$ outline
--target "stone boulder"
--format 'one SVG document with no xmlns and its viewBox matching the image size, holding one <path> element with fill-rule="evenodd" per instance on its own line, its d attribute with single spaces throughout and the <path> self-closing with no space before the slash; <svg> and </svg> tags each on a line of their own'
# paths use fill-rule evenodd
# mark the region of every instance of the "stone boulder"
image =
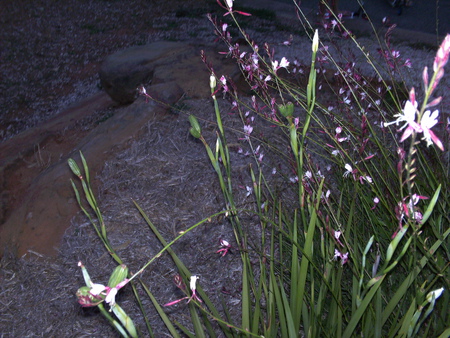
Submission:
<svg viewBox="0 0 450 338">
<path fill-rule="evenodd" d="M 115 102 L 126 104 L 133 102 L 138 96 L 138 87 L 143 84 L 149 93 L 152 86 L 163 83 L 174 82 L 190 97 L 198 98 L 210 96 L 209 79 L 209 71 L 201 60 L 200 55 L 202 49 L 206 50 L 208 61 L 213 63 L 215 71 L 218 76 L 223 74 L 232 75 L 233 79 L 238 79 L 240 73 L 235 63 L 222 55 L 212 46 L 194 46 L 179 42 L 157 42 L 146 45 L 133 47 L 114 53 L 105 60 L 101 67 L 99 74 L 102 87 Z"/>
<path fill-rule="evenodd" d="M 158 64 L 167 60 L 173 59 L 174 55 L 177 55 L 187 48 L 187 44 L 175 42 L 158 42 L 152 44 L 132 47 L 115 53 L 106 58 L 99 72 L 101 84 L 103 88 L 113 100 L 119 103 L 125 104 L 133 102 L 137 96 L 137 89 L 139 85 L 147 85 L 151 83 L 153 78 L 155 68 Z"/>
</svg>

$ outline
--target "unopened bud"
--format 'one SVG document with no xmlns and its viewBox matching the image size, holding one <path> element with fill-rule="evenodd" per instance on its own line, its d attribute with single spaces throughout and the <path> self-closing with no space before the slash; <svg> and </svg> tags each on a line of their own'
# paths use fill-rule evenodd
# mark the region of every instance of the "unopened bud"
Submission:
<svg viewBox="0 0 450 338">
<path fill-rule="evenodd" d="M 79 177 L 81 176 L 81 172 L 78 166 L 75 161 L 71 158 L 68 160 L 68 164 L 70 168 L 75 175 Z"/>
<path fill-rule="evenodd" d="M 292 117 L 294 109 L 294 104 L 291 102 L 286 103 L 288 104 L 284 104 L 278 105 L 278 109 L 281 114 L 285 117 L 288 118 L 288 117 Z"/>
<path fill-rule="evenodd" d="M 438 68 L 443 68 L 447 62 L 449 57 L 450 51 L 450 34 L 447 34 L 447 35 L 441 44 L 438 50 L 434 61 L 433 68 L 434 71 L 437 71 Z"/>
<path fill-rule="evenodd" d="M 409 101 L 413 104 L 411 105 L 415 106 L 415 101 L 416 103 L 415 96 L 416 98 L 415 94 L 415 90 L 414 87 L 412 87 L 409 94 Z"/>
<path fill-rule="evenodd" d="M 442 294 L 444 290 L 444 288 L 440 288 L 430 292 L 427 294 L 426 299 L 429 302 L 431 302 L 433 298 L 433 296 L 435 300 L 439 298 Z"/>
<path fill-rule="evenodd" d="M 128 275 L 128 268 L 126 265 L 122 264 L 115 268 L 109 280 L 108 285 L 111 289 L 115 287 L 125 279 Z"/>
<path fill-rule="evenodd" d="M 201 136 L 201 128 L 195 116 L 191 115 L 189 115 L 189 121 L 191 125 L 190 132 L 192 136 L 196 138 L 200 138 Z"/>
<path fill-rule="evenodd" d="M 319 39 L 318 35 L 318 31 L 316 28 L 313 39 L 312 48 L 313 53 L 316 53 L 318 51 Z"/>
<path fill-rule="evenodd" d="M 427 88 L 428 86 L 428 67 L 424 67 L 423 73 L 422 75 L 424 84 L 424 88 Z"/>
<path fill-rule="evenodd" d="M 211 73 L 210 78 L 210 87 L 213 91 L 216 87 L 216 79 L 213 73 L 212 75 Z"/>
</svg>

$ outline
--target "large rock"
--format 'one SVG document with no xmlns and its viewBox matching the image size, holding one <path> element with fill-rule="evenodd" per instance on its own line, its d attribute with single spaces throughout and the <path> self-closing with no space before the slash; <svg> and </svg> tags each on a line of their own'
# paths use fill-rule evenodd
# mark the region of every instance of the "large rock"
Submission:
<svg viewBox="0 0 450 338">
<path fill-rule="evenodd" d="M 132 47 L 115 53 L 106 58 L 101 67 L 99 74 L 102 87 L 110 96 L 114 101 L 125 104 L 133 102 L 137 96 L 137 89 L 139 85 L 147 85 L 152 82 L 154 71 L 158 61 L 170 59 L 181 52 L 186 49 L 187 45 L 182 43 L 174 42 L 158 42 L 152 44 Z"/>
<path fill-rule="evenodd" d="M 128 49 L 114 53 L 105 60 L 99 73 L 102 86 L 111 98 L 118 103 L 125 104 L 133 102 L 138 95 L 137 87 L 144 85 L 148 91 L 154 85 L 170 82 L 176 82 L 189 97 L 206 97 L 210 94 L 209 81 L 209 71 L 200 58 L 201 49 L 207 50 L 208 61 L 212 62 L 218 76 L 223 74 L 232 75 L 236 80 L 240 73 L 235 63 L 220 54 L 211 46 L 194 46 L 179 42 L 157 42 L 148 45 L 132 47 Z"/>
</svg>

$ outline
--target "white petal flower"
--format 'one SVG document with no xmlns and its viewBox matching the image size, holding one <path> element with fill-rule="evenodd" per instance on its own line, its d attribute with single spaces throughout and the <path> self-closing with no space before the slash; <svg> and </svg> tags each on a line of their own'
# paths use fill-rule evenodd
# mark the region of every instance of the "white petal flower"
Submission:
<svg viewBox="0 0 450 338">
<path fill-rule="evenodd" d="M 441 150 L 444 150 L 442 143 L 436 135 L 431 130 L 431 128 L 435 126 L 438 122 L 439 110 L 434 110 L 432 114 L 429 109 L 425 111 L 422 117 L 421 123 L 421 127 L 423 131 L 424 136 L 422 139 L 426 140 L 427 144 L 427 146 L 431 145 L 433 141 Z"/>
<path fill-rule="evenodd" d="M 195 292 L 196 288 L 196 283 L 199 278 L 198 276 L 194 275 L 193 274 L 190 278 L 190 287 L 191 291 Z"/>
<path fill-rule="evenodd" d="M 349 165 L 351 164 L 345 164 L 345 169 L 347 170 L 343 175 L 343 177 L 347 177 L 348 176 L 353 172 L 353 168 Z"/>
<path fill-rule="evenodd" d="M 115 296 L 117 295 L 118 289 L 114 287 L 115 288 L 110 289 L 110 290 L 106 296 L 105 301 L 107 303 L 112 307 L 115 305 Z"/>
<path fill-rule="evenodd" d="M 97 284 L 93 283 L 91 287 L 90 293 L 93 295 L 98 295 L 106 289 L 106 287 L 105 286 L 101 284 Z"/>
<path fill-rule="evenodd" d="M 287 68 L 289 66 L 289 62 L 284 56 L 281 60 L 280 65 L 280 67 L 285 68 Z"/>
</svg>

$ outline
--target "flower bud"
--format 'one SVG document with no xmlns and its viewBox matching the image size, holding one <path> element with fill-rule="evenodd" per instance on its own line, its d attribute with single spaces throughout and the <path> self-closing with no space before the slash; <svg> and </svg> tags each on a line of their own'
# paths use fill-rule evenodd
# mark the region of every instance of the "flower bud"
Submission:
<svg viewBox="0 0 450 338">
<path fill-rule="evenodd" d="M 437 289 L 428 293 L 426 297 L 426 300 L 431 303 L 433 296 L 435 300 L 439 298 L 442 294 L 444 290 L 444 288 L 439 288 L 441 289 Z"/>
<path fill-rule="evenodd" d="M 319 39 L 318 35 L 318 31 L 316 28 L 313 39 L 312 48 L 313 53 L 316 53 L 318 51 Z"/>
<path fill-rule="evenodd" d="M 294 104 L 291 102 L 287 102 L 289 103 L 278 105 L 278 109 L 281 114 L 285 117 L 288 118 L 288 117 L 292 117 L 294 109 Z"/>
<path fill-rule="evenodd" d="M 75 175 L 79 177 L 81 176 L 81 172 L 78 166 L 75 161 L 71 158 L 68 160 L 68 164 L 70 168 Z"/>
<path fill-rule="evenodd" d="M 427 88 L 428 86 L 428 67 L 424 67 L 423 73 L 422 76 L 424 84 L 424 87 Z"/>
<path fill-rule="evenodd" d="M 125 279 L 128 275 L 128 268 L 126 265 L 122 264 L 122 265 L 117 266 L 114 270 L 109 280 L 108 285 L 111 289 L 115 287 Z"/>
<path fill-rule="evenodd" d="M 216 79 L 213 73 L 212 75 L 211 73 L 210 78 L 210 87 L 213 91 L 216 87 Z"/>
<path fill-rule="evenodd" d="M 450 52 L 450 34 L 447 34 L 444 40 L 440 46 L 437 52 L 433 65 L 433 70 L 436 72 L 439 68 L 443 68 L 446 64 L 448 61 L 449 56 Z"/>
<path fill-rule="evenodd" d="M 200 138 L 201 136 L 201 128 L 195 116 L 191 115 L 189 115 L 189 121 L 191 125 L 190 132 L 192 136 L 196 138 Z"/>
</svg>

